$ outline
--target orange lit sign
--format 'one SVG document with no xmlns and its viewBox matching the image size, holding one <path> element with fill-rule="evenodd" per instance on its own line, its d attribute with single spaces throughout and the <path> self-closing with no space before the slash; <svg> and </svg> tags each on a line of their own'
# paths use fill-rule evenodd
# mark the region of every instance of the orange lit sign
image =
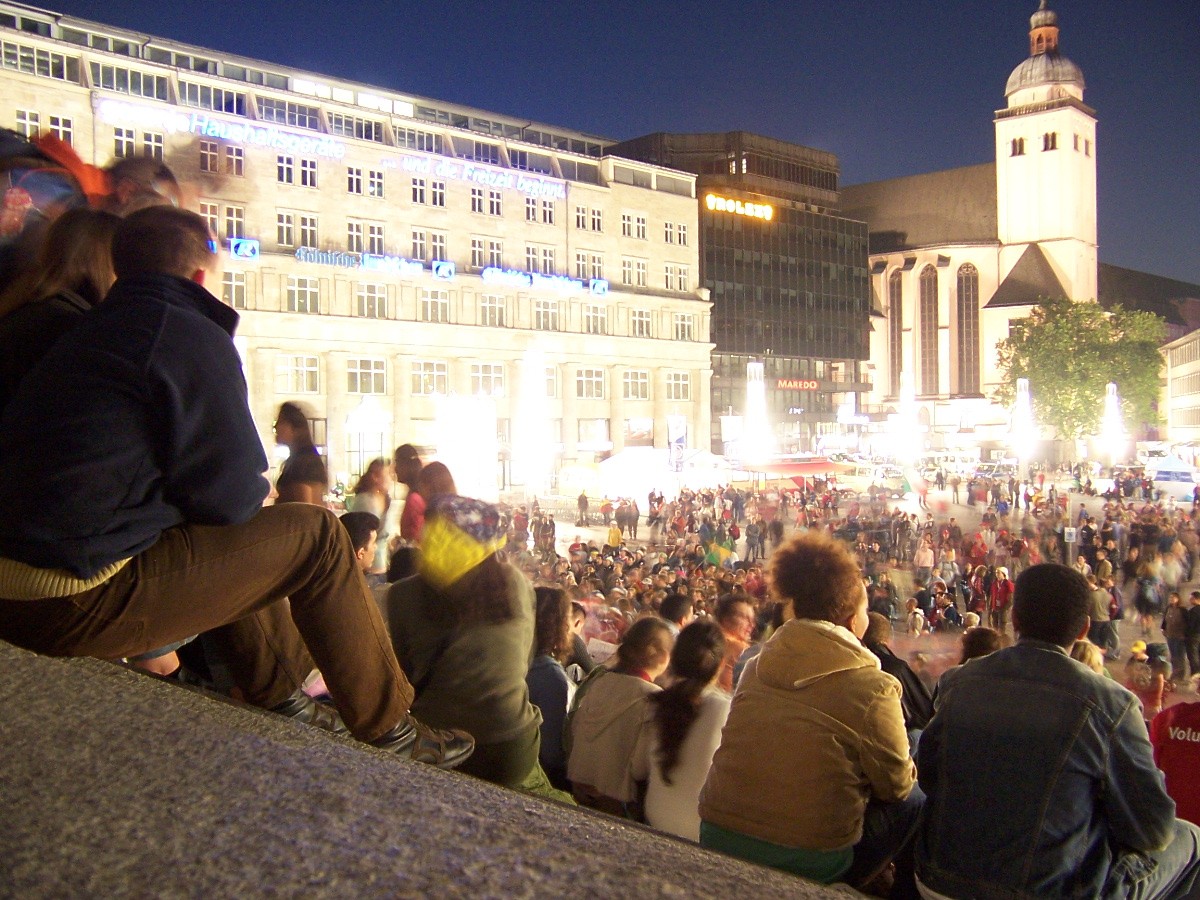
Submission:
<svg viewBox="0 0 1200 900">
<path fill-rule="evenodd" d="M 817 380 L 794 379 L 777 379 L 777 390 L 800 390 L 811 391 L 819 389 Z"/>
<path fill-rule="evenodd" d="M 725 212 L 762 219 L 766 221 L 772 220 L 774 212 L 772 205 L 746 202 L 739 200 L 722 197 L 714 194 L 707 194 L 705 198 L 706 207 L 710 210 Z"/>
</svg>

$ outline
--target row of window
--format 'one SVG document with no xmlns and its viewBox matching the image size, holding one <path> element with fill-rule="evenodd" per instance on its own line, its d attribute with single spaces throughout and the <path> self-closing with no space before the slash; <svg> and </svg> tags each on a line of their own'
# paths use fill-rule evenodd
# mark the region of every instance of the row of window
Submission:
<svg viewBox="0 0 1200 900">
<path fill-rule="evenodd" d="M 1082 149 L 1085 156 L 1091 156 L 1091 140 L 1076 133 L 1073 136 L 1073 149 L 1078 152 Z M 1058 150 L 1058 132 L 1047 132 L 1042 135 L 1042 152 Z M 1026 144 L 1024 136 L 1012 139 L 1010 146 L 1010 156 L 1016 156 L 1026 155 Z"/>
<path fill-rule="evenodd" d="M 301 276 L 287 276 L 284 311 L 308 314 L 321 314 L 321 284 L 319 279 Z M 352 313 L 358 317 L 380 319 L 389 318 L 386 286 L 382 283 L 355 283 Z M 451 320 L 451 298 L 448 290 L 424 288 L 418 294 L 417 319 L 424 322 L 448 324 Z M 479 301 L 477 325 L 489 327 L 510 327 L 514 325 L 509 298 L 502 294 L 482 294 Z M 532 325 L 535 330 L 560 331 L 564 318 L 560 301 L 552 299 L 534 299 Z M 223 298 L 232 308 L 247 308 L 247 280 L 245 272 L 228 270 L 223 273 Z M 611 334 L 608 308 L 599 304 L 585 304 L 583 312 L 583 332 L 590 334 Z M 672 313 L 670 335 L 674 341 L 696 341 L 696 316 L 689 313 Z M 650 310 L 634 309 L 629 311 L 629 337 L 654 338 L 654 318 Z"/>
<path fill-rule="evenodd" d="M 278 357 L 275 375 L 275 391 L 281 394 L 316 394 L 321 392 L 321 370 L 319 357 L 306 355 L 287 355 Z M 346 361 L 346 390 L 350 395 L 386 395 L 388 391 L 387 360 L 380 358 L 353 358 Z M 416 360 L 411 363 L 410 391 L 413 396 L 446 396 L 450 388 L 449 362 L 441 360 Z M 506 393 L 506 364 L 502 362 L 477 362 L 470 365 L 469 388 L 471 394 L 501 397 Z M 575 375 L 575 397 L 579 399 L 606 399 L 608 372 L 599 368 L 578 368 Z M 623 400 L 651 400 L 651 378 L 650 370 L 626 370 L 621 373 L 621 390 Z M 691 401 L 691 372 L 669 371 L 664 373 L 665 400 Z M 545 369 L 545 390 L 547 398 L 558 398 L 561 393 L 558 367 L 548 365 Z"/>
<path fill-rule="evenodd" d="M 957 394 L 978 394 L 981 390 L 978 270 L 968 262 L 958 268 L 956 307 L 957 316 L 956 355 Z M 938 311 L 938 275 L 935 266 L 927 265 L 920 273 L 918 281 L 917 351 L 918 377 L 915 390 L 922 395 L 939 394 Z M 890 274 L 888 282 L 889 374 L 893 394 L 899 395 L 903 365 L 904 304 L 902 275 L 899 269 Z"/>
<path fill-rule="evenodd" d="M 1171 394 L 1174 396 L 1181 396 L 1191 394 L 1200 393 L 1200 372 L 1198 372 L 1171 379 Z"/>
<path fill-rule="evenodd" d="M 1178 347 L 1172 348 L 1169 352 L 1169 362 L 1170 366 L 1175 367 L 1200 361 L 1200 340 L 1193 340 Z"/>
</svg>

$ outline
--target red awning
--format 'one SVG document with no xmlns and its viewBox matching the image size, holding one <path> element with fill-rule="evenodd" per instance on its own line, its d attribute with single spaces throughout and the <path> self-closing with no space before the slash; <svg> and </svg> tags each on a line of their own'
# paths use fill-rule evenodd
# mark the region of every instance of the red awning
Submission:
<svg viewBox="0 0 1200 900">
<path fill-rule="evenodd" d="M 783 477 L 792 478 L 801 476 L 808 477 L 823 475 L 834 474 L 852 469 L 852 465 L 824 458 L 815 458 L 785 461 L 748 466 L 747 471 L 763 474 L 774 477 Z"/>
</svg>

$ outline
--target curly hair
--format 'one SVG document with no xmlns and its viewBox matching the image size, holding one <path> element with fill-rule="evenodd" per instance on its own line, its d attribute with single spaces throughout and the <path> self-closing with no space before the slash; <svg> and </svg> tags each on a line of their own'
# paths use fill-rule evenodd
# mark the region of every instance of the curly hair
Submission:
<svg viewBox="0 0 1200 900">
<path fill-rule="evenodd" d="M 721 629 L 714 622 L 701 620 L 694 622 L 681 630 L 671 654 L 671 671 L 679 680 L 667 689 L 649 696 L 658 732 L 659 742 L 658 762 L 664 783 L 672 785 L 670 774 L 677 764 L 683 741 L 699 714 L 700 697 L 705 688 L 713 682 L 721 667 L 724 658 L 725 642 Z"/>
<path fill-rule="evenodd" d="M 844 543 L 829 535 L 812 531 L 794 537 L 776 550 L 768 565 L 767 580 L 772 596 L 785 603 L 790 603 L 796 618 L 819 620 L 842 624 L 854 615 L 862 600 L 864 588 L 858 564 Z"/>
</svg>

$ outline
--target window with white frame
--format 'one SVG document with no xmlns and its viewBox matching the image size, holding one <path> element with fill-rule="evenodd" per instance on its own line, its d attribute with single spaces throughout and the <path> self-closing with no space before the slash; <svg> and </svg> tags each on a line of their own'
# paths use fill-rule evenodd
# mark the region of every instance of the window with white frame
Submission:
<svg viewBox="0 0 1200 900">
<path fill-rule="evenodd" d="M 525 202 L 525 217 L 527 222 L 538 222 L 538 200 L 534 197 L 526 197 Z"/>
<path fill-rule="evenodd" d="M 201 140 L 199 143 L 199 168 L 202 173 L 216 174 L 219 170 L 219 144 L 215 141 Z"/>
<path fill-rule="evenodd" d="M 533 245 L 526 245 L 526 270 L 530 272 L 539 272 L 539 248 Z"/>
<path fill-rule="evenodd" d="M 675 242 L 675 234 L 674 223 L 667 221 L 664 224 L 664 239 L 665 243 L 672 244 Z"/>
<path fill-rule="evenodd" d="M 651 328 L 651 315 L 650 311 L 642 309 L 635 309 L 630 311 L 630 318 L 631 336 L 635 337 L 648 338 L 652 337 Z"/>
<path fill-rule="evenodd" d="M 664 277 L 666 290 L 676 290 L 681 292 L 685 292 L 689 290 L 690 280 L 689 270 L 687 266 L 669 263 L 664 266 L 665 279 Z"/>
<path fill-rule="evenodd" d="M 247 309 L 247 290 L 246 273 L 237 271 L 225 271 L 222 275 L 222 299 L 228 305 L 236 309 Z"/>
<path fill-rule="evenodd" d="M 295 176 L 295 168 L 294 157 L 281 154 L 277 156 L 277 182 L 283 184 L 294 184 Z"/>
<path fill-rule="evenodd" d="M 436 207 L 446 207 L 446 189 L 445 182 L 440 180 L 433 180 L 430 185 L 430 205 Z"/>
<path fill-rule="evenodd" d="M 357 283 L 356 288 L 356 313 L 359 317 L 372 318 L 386 318 L 386 288 L 384 284 L 370 283 Z"/>
<path fill-rule="evenodd" d="M 413 229 L 411 233 L 411 258 L 417 260 L 426 260 L 427 244 L 428 236 L 426 230 L 417 229 Z"/>
<path fill-rule="evenodd" d="M 636 216 L 635 221 L 634 236 L 636 239 L 643 240 L 647 240 L 647 218 L 644 216 Z"/>
<path fill-rule="evenodd" d="M 299 246 L 310 248 L 316 248 L 318 239 L 317 217 L 312 215 L 301 215 L 299 218 Z"/>
<path fill-rule="evenodd" d="M 245 172 L 245 153 L 244 148 L 240 147 L 226 146 L 224 149 L 224 174 L 239 177 L 243 177 Z"/>
<path fill-rule="evenodd" d="M 685 292 L 690 291 L 690 270 L 688 266 L 680 265 L 676 265 L 676 273 L 678 286 L 678 290 Z"/>
<path fill-rule="evenodd" d="M 588 274 L 589 269 L 588 262 L 588 254 L 585 252 L 576 252 L 576 267 L 575 276 L 579 279 L 584 279 L 588 278 Z"/>
<path fill-rule="evenodd" d="M 413 362 L 411 368 L 411 394 L 419 396 L 446 395 L 448 391 L 448 364 L 443 361 L 419 360 Z"/>
<path fill-rule="evenodd" d="M 541 272 L 547 274 L 552 274 L 556 272 L 555 248 L 551 247 L 541 247 Z"/>
<path fill-rule="evenodd" d="M 411 181 L 411 199 L 414 204 L 425 204 L 427 193 L 427 181 L 423 178 L 413 177 Z"/>
<path fill-rule="evenodd" d="M 602 335 L 608 333 L 608 327 L 607 308 L 597 304 L 586 304 L 584 310 L 584 333 Z"/>
<path fill-rule="evenodd" d="M 301 159 L 299 163 L 300 173 L 300 186 L 310 188 L 317 188 L 317 163 L 315 159 Z"/>
<path fill-rule="evenodd" d="M 383 255 L 385 251 L 384 225 L 380 223 L 372 223 L 367 226 L 367 253 L 378 255 Z"/>
<path fill-rule="evenodd" d="M 485 294 L 480 297 L 480 325 L 491 327 L 505 327 L 505 299 L 503 295 Z"/>
<path fill-rule="evenodd" d="M 603 255 L 594 253 L 589 256 L 590 269 L 589 270 L 590 278 L 595 279 L 604 279 L 604 270 Z"/>
<path fill-rule="evenodd" d="M 134 154 L 135 135 L 133 129 L 118 128 L 114 128 L 114 156 L 117 158 L 123 158 L 132 157 Z"/>
<path fill-rule="evenodd" d="M 693 314 L 675 313 L 673 316 L 673 338 L 677 341 L 690 341 L 695 339 L 695 318 Z"/>
<path fill-rule="evenodd" d="M 665 290 L 675 290 L 676 280 L 675 276 L 676 272 L 676 268 L 674 264 L 667 263 L 664 267 L 664 274 Z"/>
<path fill-rule="evenodd" d="M 218 203 L 207 201 L 199 201 L 199 213 L 205 220 L 211 233 L 215 236 L 219 233 L 220 208 Z"/>
<path fill-rule="evenodd" d="M 284 355 L 277 358 L 275 388 L 276 394 L 315 394 L 319 392 L 319 360 L 316 356 L 293 355 Z"/>
<path fill-rule="evenodd" d="M 623 398 L 627 400 L 649 400 L 649 372 L 645 370 L 626 370 L 623 374 Z"/>
<path fill-rule="evenodd" d="M 347 251 L 354 253 L 362 253 L 364 248 L 363 225 L 361 222 L 350 221 L 347 225 Z"/>
<path fill-rule="evenodd" d="M 546 394 L 547 398 L 557 398 L 559 395 L 558 370 L 556 366 L 545 366 L 545 374 Z"/>
<path fill-rule="evenodd" d="M 363 180 L 362 169 L 357 167 L 347 167 L 347 192 L 351 194 L 360 195 L 363 193 Z"/>
<path fill-rule="evenodd" d="M 484 213 L 484 192 L 482 188 L 476 188 L 474 186 L 471 190 L 471 212 L 476 213 Z"/>
<path fill-rule="evenodd" d="M 286 294 L 286 311 L 290 312 L 314 314 L 319 313 L 319 284 L 318 279 L 304 276 L 288 276 Z"/>
<path fill-rule="evenodd" d="M 386 363 L 384 359 L 371 358 L 349 359 L 347 363 L 347 392 L 351 394 L 372 395 L 382 395 L 386 393 Z"/>
<path fill-rule="evenodd" d="M 294 246 L 295 239 L 294 230 L 294 215 L 290 213 L 279 212 L 277 215 L 277 244 L 282 248 L 289 248 Z"/>
<path fill-rule="evenodd" d="M 504 363 L 473 363 L 471 369 L 471 391 L 472 395 L 497 396 L 503 396 L 504 390 Z"/>
<path fill-rule="evenodd" d="M 488 198 L 488 211 L 490 216 L 502 216 L 503 212 L 502 201 L 502 195 L 500 191 L 490 190 Z"/>
<path fill-rule="evenodd" d="M 384 175 L 382 171 L 378 170 L 368 170 L 367 181 L 367 192 L 368 196 L 379 199 L 384 198 Z"/>
<path fill-rule="evenodd" d="M 633 281 L 633 260 L 629 258 L 623 258 L 621 264 L 621 283 L 624 285 L 632 285 Z"/>
<path fill-rule="evenodd" d="M 633 215 L 629 213 L 622 213 L 621 218 L 621 233 L 623 237 L 633 237 Z"/>
<path fill-rule="evenodd" d="M 502 267 L 503 263 L 503 245 L 502 241 L 496 240 L 488 240 L 488 265 L 496 267 Z"/>
<path fill-rule="evenodd" d="M 559 331 L 559 304 L 557 300 L 537 299 L 534 302 L 534 328 L 538 330 Z"/>
<path fill-rule="evenodd" d="M 591 211 L 590 216 L 591 230 L 595 232 L 603 232 L 603 211 L 599 209 L 593 208 Z"/>
<path fill-rule="evenodd" d="M 444 233 L 432 232 L 430 235 L 430 257 L 431 261 L 439 261 L 448 259 L 447 244 L 447 235 Z"/>
<path fill-rule="evenodd" d="M 690 372 L 668 372 L 666 376 L 666 392 L 668 400 L 681 401 L 688 401 L 692 398 L 690 388 L 691 384 Z"/>
<path fill-rule="evenodd" d="M 40 134 L 40 116 L 38 112 L 29 110 L 18 109 L 16 112 L 16 131 L 30 139 L 37 138 Z"/>
<path fill-rule="evenodd" d="M 225 238 L 245 238 L 245 207 L 237 205 L 225 206 Z"/>
<path fill-rule="evenodd" d="M 485 241 L 481 238 L 471 238 L 471 267 L 475 269 L 483 269 L 486 265 L 486 258 Z"/>
<path fill-rule="evenodd" d="M 576 206 L 575 211 L 575 224 L 576 228 L 582 230 L 587 228 L 588 214 L 588 210 L 586 206 Z"/>
<path fill-rule="evenodd" d="M 677 223 L 676 227 L 677 241 L 678 245 L 683 246 L 688 246 L 688 227 L 686 223 Z"/>
<path fill-rule="evenodd" d="M 541 219 L 543 224 L 551 225 L 555 224 L 555 207 L 552 200 L 543 199 L 541 202 Z"/>
<path fill-rule="evenodd" d="M 143 135 L 143 152 L 145 156 L 152 158 L 158 161 L 163 161 L 165 153 L 165 147 L 164 136 L 162 133 L 146 132 Z"/>
<path fill-rule="evenodd" d="M 420 290 L 419 301 L 420 320 L 424 322 L 437 323 L 449 323 L 450 314 L 450 304 L 448 291 L 440 289 L 430 289 L 424 288 Z"/>
<path fill-rule="evenodd" d="M 634 260 L 634 285 L 640 287 L 646 287 L 648 282 L 647 274 L 648 266 L 646 260 Z"/>
<path fill-rule="evenodd" d="M 605 395 L 604 388 L 605 373 L 603 369 L 593 368 L 582 368 L 577 371 L 576 397 L 580 399 L 604 399 Z"/>
</svg>

